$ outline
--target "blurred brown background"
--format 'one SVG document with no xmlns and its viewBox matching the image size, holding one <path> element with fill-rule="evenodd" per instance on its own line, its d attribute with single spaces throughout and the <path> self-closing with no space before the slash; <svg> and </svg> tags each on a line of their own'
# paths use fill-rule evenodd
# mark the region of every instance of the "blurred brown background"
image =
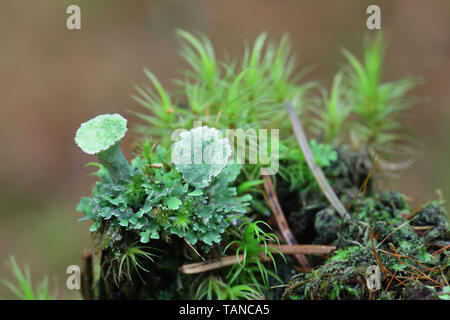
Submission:
<svg viewBox="0 0 450 320">
<path fill-rule="evenodd" d="M 128 117 L 132 127 L 134 119 L 125 110 L 139 108 L 130 98 L 134 84 L 146 81 L 141 68 L 146 67 L 156 74 L 167 88 L 174 87 L 170 81 L 184 64 L 178 55 L 174 32 L 176 28 L 204 32 L 211 38 L 219 57 L 226 51 L 234 55 L 241 55 L 245 40 L 253 41 L 260 32 L 267 31 L 271 37 L 277 39 L 285 32 L 290 34 L 300 67 L 316 66 L 307 78 L 327 84 L 344 61 L 339 49 L 345 46 L 360 57 L 364 35 L 372 33 L 365 26 L 367 5 L 377 3 L 381 8 L 382 28 L 390 43 L 386 68 L 386 79 L 390 80 L 407 75 L 421 76 L 427 81 L 413 93 L 426 98 L 410 114 L 406 122 L 423 145 L 421 156 L 413 167 L 404 173 L 389 186 L 413 197 L 417 201 L 435 198 L 435 189 L 440 188 L 446 197 L 450 197 L 450 44 L 450 0 L 412 0 L 378 1 L 344 0 L 337 1 L 317 0 L 294 1 L 230 0 L 226 1 L 140 0 L 127 1 L 111 0 L 82 1 L 40 0 L 2 0 L 0 4 L 0 142 L 0 277 L 11 279 L 6 263 L 8 255 L 15 255 L 20 265 L 29 264 L 34 278 L 38 279 L 45 275 L 58 279 L 59 298 L 77 297 L 76 293 L 65 290 L 66 267 L 71 264 L 81 264 L 81 250 L 91 246 L 87 223 L 76 222 L 82 216 L 75 211 L 79 198 L 88 194 L 94 179 L 87 174 L 93 170 L 84 168 L 84 163 L 94 160 L 84 154 L 74 145 L 73 138 L 79 123 L 101 113 L 119 112 Z M 82 30 L 66 30 L 66 7 L 74 3 L 81 7 Z M 11 297 L 10 293 L 0 284 L 0 297 Z M 127 153 L 132 139 L 130 134 L 123 149 Z"/>
</svg>

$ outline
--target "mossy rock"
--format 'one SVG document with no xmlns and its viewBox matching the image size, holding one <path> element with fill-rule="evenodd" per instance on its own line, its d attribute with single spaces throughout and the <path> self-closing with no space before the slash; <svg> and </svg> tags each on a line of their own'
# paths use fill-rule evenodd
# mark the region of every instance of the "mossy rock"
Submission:
<svg viewBox="0 0 450 320">
<path fill-rule="evenodd" d="M 330 207 L 323 209 L 316 213 L 314 225 L 317 235 L 316 240 L 336 244 L 339 248 L 323 263 L 316 265 L 311 272 L 297 274 L 289 281 L 283 296 L 284 299 L 370 299 L 431 299 L 439 299 L 445 289 L 445 285 L 449 275 L 449 251 L 444 251 L 436 255 L 431 254 L 448 242 L 448 223 L 445 210 L 440 201 L 432 201 L 425 204 L 413 220 L 414 214 L 405 201 L 402 195 L 393 191 L 376 193 L 373 197 L 364 199 L 359 210 L 357 205 L 350 212 L 352 217 L 350 221 L 342 222 Z M 367 286 L 367 270 L 369 266 L 379 266 L 381 290 L 370 291 Z M 426 226 L 431 227 L 425 235 L 418 226 Z M 437 283 L 441 284 L 442 288 L 433 288 Z"/>
</svg>

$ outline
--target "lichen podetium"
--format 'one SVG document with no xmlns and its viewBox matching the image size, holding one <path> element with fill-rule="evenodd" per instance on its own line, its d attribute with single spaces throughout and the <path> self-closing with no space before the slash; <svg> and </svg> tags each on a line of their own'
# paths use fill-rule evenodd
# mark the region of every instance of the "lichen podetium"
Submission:
<svg viewBox="0 0 450 320">
<path fill-rule="evenodd" d="M 130 167 L 120 148 L 120 145 L 127 131 L 127 120 L 118 114 L 102 114 L 82 124 L 77 131 L 75 138 L 75 142 L 86 154 L 97 155 L 98 159 L 105 167 L 116 181 L 122 181 L 128 179 L 130 175 Z"/>
</svg>

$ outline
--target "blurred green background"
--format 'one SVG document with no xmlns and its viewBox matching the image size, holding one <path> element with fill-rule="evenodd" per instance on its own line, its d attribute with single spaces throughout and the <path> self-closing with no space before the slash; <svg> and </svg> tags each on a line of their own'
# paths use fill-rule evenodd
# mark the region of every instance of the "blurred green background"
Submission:
<svg viewBox="0 0 450 320">
<path fill-rule="evenodd" d="M 88 194 L 95 179 L 87 174 L 93 170 L 83 165 L 93 159 L 79 151 L 72 140 L 79 123 L 101 113 L 119 112 L 128 117 L 132 126 L 134 118 L 125 110 L 139 108 L 130 98 L 134 83 L 146 81 L 141 68 L 146 67 L 156 74 L 167 88 L 175 87 L 169 79 L 177 75 L 184 62 L 177 54 L 178 47 L 174 35 L 175 28 L 204 32 L 210 37 L 220 57 L 226 51 L 233 55 L 241 55 L 245 40 L 252 41 L 263 30 L 276 40 L 284 33 L 290 34 L 300 67 L 316 66 L 304 80 L 317 80 L 327 85 L 344 60 L 339 50 L 345 46 L 360 57 L 364 36 L 374 32 L 366 29 L 366 7 L 374 1 L 349 0 L 333 1 L 320 0 L 286 1 L 247 0 L 243 1 L 123 0 L 70 1 L 54 0 L 1 0 L 0 5 L 0 143 L 0 277 L 12 279 L 6 263 L 9 255 L 14 254 L 20 265 L 29 264 L 34 280 L 47 275 L 59 289 L 57 297 L 65 299 L 78 297 L 78 293 L 65 289 L 67 265 L 81 264 L 82 249 L 92 247 L 87 223 L 76 222 L 82 216 L 75 211 L 79 198 Z M 386 187 L 397 189 L 418 201 L 436 198 L 435 189 L 441 189 L 446 197 L 450 197 L 450 53 L 450 0 L 393 0 L 376 2 L 381 8 L 382 28 L 389 42 L 385 79 L 390 80 L 409 75 L 421 76 L 427 81 L 413 92 L 424 98 L 410 113 L 405 121 L 423 145 L 417 163 Z M 82 31 L 66 30 L 66 7 L 74 3 L 81 7 Z M 123 148 L 128 157 L 133 135 L 128 135 Z M 12 294 L 0 284 L 0 297 L 7 298 Z"/>
</svg>

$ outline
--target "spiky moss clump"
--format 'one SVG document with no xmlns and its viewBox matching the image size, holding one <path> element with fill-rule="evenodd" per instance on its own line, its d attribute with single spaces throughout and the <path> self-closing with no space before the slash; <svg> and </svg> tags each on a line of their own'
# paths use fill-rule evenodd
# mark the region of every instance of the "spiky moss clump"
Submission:
<svg viewBox="0 0 450 320">
<path fill-rule="evenodd" d="M 448 278 L 449 260 L 447 251 L 432 255 L 441 245 L 448 244 L 448 224 L 442 202 L 433 201 L 424 205 L 415 218 L 401 194 L 393 191 L 377 193 L 374 197 L 365 198 L 358 210 L 359 205 L 354 205 L 351 210 L 352 220 L 338 223 L 332 216 L 333 208 L 322 209 L 316 216 L 315 227 L 318 232 L 317 239 L 338 245 L 340 248 L 324 263 L 311 272 L 298 274 L 290 280 L 284 294 L 283 299 L 368 299 L 369 297 L 379 299 L 408 299 L 412 297 L 437 298 L 444 292 Z M 366 282 L 366 274 L 368 266 L 380 266 L 380 281 L 384 285 L 383 290 L 369 292 Z M 425 224 L 429 227 L 428 233 L 424 235 L 419 227 Z M 420 283 L 420 290 L 416 292 L 417 287 Z M 429 286 L 439 287 L 431 290 Z"/>
</svg>

